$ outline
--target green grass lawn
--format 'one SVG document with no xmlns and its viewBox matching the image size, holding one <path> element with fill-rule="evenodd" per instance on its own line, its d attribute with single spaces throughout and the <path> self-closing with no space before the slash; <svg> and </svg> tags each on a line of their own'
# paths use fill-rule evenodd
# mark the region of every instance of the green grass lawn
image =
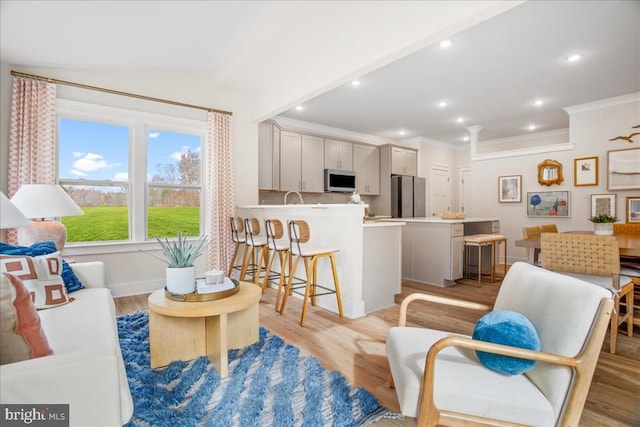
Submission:
<svg viewBox="0 0 640 427">
<path fill-rule="evenodd" d="M 73 242 L 102 241 L 129 240 L 128 211 L 127 207 L 83 207 L 84 215 L 80 216 L 64 217 L 62 221 L 67 229 L 67 242 Z M 197 237 L 200 233 L 199 225 L 200 221 L 200 207 L 153 207 L 148 209 L 148 239 L 157 236 L 170 238 L 177 236 L 177 231 L 181 230 L 184 235 Z"/>
</svg>

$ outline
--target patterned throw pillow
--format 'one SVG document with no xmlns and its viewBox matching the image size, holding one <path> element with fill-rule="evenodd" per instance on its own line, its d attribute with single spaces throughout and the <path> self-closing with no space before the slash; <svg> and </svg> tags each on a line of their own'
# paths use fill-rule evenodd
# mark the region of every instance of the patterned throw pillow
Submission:
<svg viewBox="0 0 640 427">
<path fill-rule="evenodd" d="M 42 242 L 38 242 L 30 246 L 15 246 L 0 242 L 0 254 L 9 255 L 26 255 L 31 257 L 53 253 L 57 251 L 54 241 L 44 241 Z M 67 262 L 63 260 L 63 269 L 61 275 L 68 293 L 70 293 L 85 288 L 79 279 L 75 274 Z"/>
<path fill-rule="evenodd" d="M 0 364 L 14 363 L 23 360 L 45 356 L 53 353 L 42 328 L 40 318 L 31 300 L 30 295 L 20 279 L 12 274 L 0 274 L 0 349 Z"/>
<path fill-rule="evenodd" d="M 42 309 L 55 307 L 70 302 L 64 283 L 61 277 L 62 267 L 62 259 L 58 252 L 51 254 L 33 257 L 25 256 L 16 256 L 0 255 L 0 270 L 4 273 L 9 273 L 21 279 L 24 285 L 30 294 L 34 305 L 38 309 Z"/>
</svg>

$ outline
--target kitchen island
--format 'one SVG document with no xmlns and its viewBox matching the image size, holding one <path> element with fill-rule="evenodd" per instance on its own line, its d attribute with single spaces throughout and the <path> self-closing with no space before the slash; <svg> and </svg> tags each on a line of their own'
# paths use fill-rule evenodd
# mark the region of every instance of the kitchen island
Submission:
<svg viewBox="0 0 640 427">
<path fill-rule="evenodd" d="M 386 222 L 400 221 L 407 224 L 402 230 L 402 278 L 442 287 L 455 285 L 457 279 L 463 278 L 464 254 L 464 243 L 462 238 L 466 235 L 499 233 L 499 220 L 494 218 L 442 219 L 435 217 L 425 217 L 421 218 L 396 218 L 382 220 Z M 472 270 L 477 269 L 477 265 L 472 265 Z M 483 264 L 483 269 L 488 267 Z M 472 260 L 478 259 L 472 256 Z"/>
<path fill-rule="evenodd" d="M 285 227 L 285 238 L 288 243 L 287 220 L 304 220 L 309 223 L 311 234 L 310 245 L 317 247 L 336 248 L 340 250 L 335 256 L 342 297 L 343 312 L 346 318 L 357 318 L 373 311 L 393 305 L 395 295 L 401 293 L 401 276 L 402 226 L 406 225 L 403 221 L 385 222 L 377 222 L 363 221 L 365 204 L 303 204 L 299 205 L 257 205 L 236 207 L 236 215 L 246 218 L 257 217 L 263 229 L 265 219 L 280 219 Z M 331 288 L 333 284 L 329 260 L 320 260 L 318 264 L 319 284 L 327 285 Z M 338 312 L 335 295 L 318 296 L 317 305 L 337 313 Z M 304 267 L 300 262 L 296 276 L 305 278 Z M 278 263 L 274 262 L 273 270 L 280 271 Z M 266 235 L 261 228 L 261 235 Z"/>
</svg>

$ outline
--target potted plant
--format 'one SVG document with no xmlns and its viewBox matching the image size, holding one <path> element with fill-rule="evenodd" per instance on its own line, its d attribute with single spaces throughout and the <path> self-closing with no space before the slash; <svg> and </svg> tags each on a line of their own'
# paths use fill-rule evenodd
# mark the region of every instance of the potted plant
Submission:
<svg viewBox="0 0 640 427">
<path fill-rule="evenodd" d="M 195 292 L 196 284 L 194 262 L 203 252 L 207 245 L 207 236 L 202 236 L 193 242 L 188 242 L 187 237 L 182 235 L 181 231 L 178 231 L 177 241 L 170 241 L 166 238 L 154 237 L 159 244 L 167 264 L 166 273 L 166 287 L 169 292 L 181 294 L 186 294 Z"/>
<path fill-rule="evenodd" d="M 594 224 L 594 234 L 599 235 L 613 235 L 613 223 L 619 220 L 618 218 L 605 213 L 601 213 L 588 219 Z"/>
</svg>

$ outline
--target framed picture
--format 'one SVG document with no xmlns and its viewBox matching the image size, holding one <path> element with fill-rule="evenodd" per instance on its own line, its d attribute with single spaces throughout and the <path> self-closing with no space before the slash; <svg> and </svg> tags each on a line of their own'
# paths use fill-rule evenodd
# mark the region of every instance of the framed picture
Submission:
<svg viewBox="0 0 640 427">
<path fill-rule="evenodd" d="M 631 197 L 626 197 L 626 223 L 640 223 L 640 196 L 635 196 Z"/>
<path fill-rule="evenodd" d="M 502 176 L 498 177 L 498 188 L 499 192 L 498 197 L 498 201 L 501 203 L 518 203 L 522 201 L 521 192 L 521 175 L 516 175 L 512 176 Z"/>
<path fill-rule="evenodd" d="M 527 217 L 569 217 L 570 210 L 569 191 L 539 191 L 537 192 L 527 192 Z"/>
<path fill-rule="evenodd" d="M 591 194 L 591 217 L 593 217 L 602 214 L 607 214 L 611 216 L 615 217 L 616 203 L 616 194 Z"/>
<path fill-rule="evenodd" d="M 593 157 L 581 158 L 574 159 L 574 186 L 594 186 L 598 185 L 598 156 Z"/>
<path fill-rule="evenodd" d="M 620 190 L 635 190 L 640 189 L 640 148 L 629 148 L 631 149 L 612 150 L 607 152 L 607 188 L 609 191 Z"/>
</svg>

